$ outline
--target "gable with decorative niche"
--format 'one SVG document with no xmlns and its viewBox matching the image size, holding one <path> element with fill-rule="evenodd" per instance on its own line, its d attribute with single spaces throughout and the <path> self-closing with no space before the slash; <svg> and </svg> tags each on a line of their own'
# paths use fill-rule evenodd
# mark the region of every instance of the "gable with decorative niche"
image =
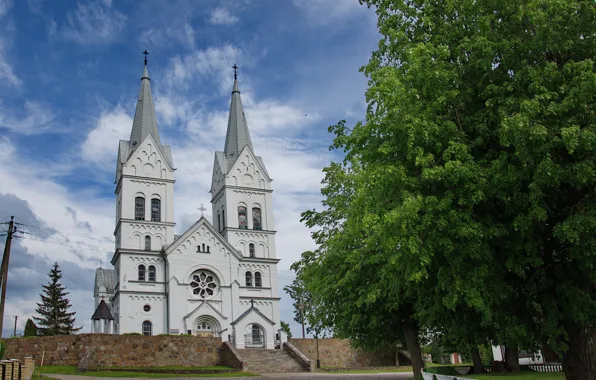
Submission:
<svg viewBox="0 0 596 380">
<path fill-rule="evenodd" d="M 137 147 L 129 158 L 123 168 L 123 174 L 130 175 L 163 179 L 173 179 L 173 170 L 163 152 L 157 145 L 151 135 L 148 135 L 142 143 Z"/>
<path fill-rule="evenodd" d="M 267 174 L 266 170 L 261 165 L 252 152 L 246 145 L 230 169 L 229 168 L 226 184 L 233 186 L 240 186 L 251 187 L 261 189 L 270 189 L 270 184 L 271 180 Z"/>
<path fill-rule="evenodd" d="M 199 255 L 215 255 L 226 256 L 230 254 L 230 247 L 223 239 L 220 234 L 216 233 L 204 218 L 202 218 L 170 246 L 167 248 L 166 253 L 170 256 L 182 255 L 196 257 Z"/>
<path fill-rule="evenodd" d="M 212 182 L 211 187 L 211 193 L 214 197 L 220 189 L 225 185 L 225 176 L 222 171 L 222 164 L 220 161 L 221 155 L 217 153 L 224 153 L 222 152 L 216 152 L 213 168 Z"/>
</svg>

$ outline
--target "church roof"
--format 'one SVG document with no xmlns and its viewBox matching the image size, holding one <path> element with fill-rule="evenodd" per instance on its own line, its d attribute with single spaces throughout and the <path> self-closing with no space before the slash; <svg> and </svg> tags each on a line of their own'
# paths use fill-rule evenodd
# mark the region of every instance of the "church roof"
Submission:
<svg viewBox="0 0 596 380">
<path fill-rule="evenodd" d="M 117 278 L 115 269 L 109 269 L 97 268 L 95 276 L 95 291 L 97 292 L 100 287 L 102 286 L 106 288 L 107 293 L 114 293 L 115 287 L 117 283 Z"/>
<path fill-rule="evenodd" d="M 114 320 L 114 319 L 107 305 L 104 300 L 101 300 L 96 309 L 91 319 L 94 320 Z"/>
<path fill-rule="evenodd" d="M 235 78 L 234 82 L 227 129 L 224 152 L 229 165 L 233 164 L 237 157 L 245 146 L 248 146 L 252 152 L 253 148 L 241 99 L 238 82 Z"/>
<path fill-rule="evenodd" d="M 165 158 L 169 166 L 173 168 L 173 160 L 170 146 L 161 144 L 157 121 L 151 89 L 149 74 L 146 61 L 141 79 L 141 85 L 140 89 L 131 131 L 130 140 L 120 140 L 119 147 L 119 156 L 120 164 L 125 164 L 133 153 L 148 136 L 151 135 L 156 144 L 157 148 Z"/>
<path fill-rule="evenodd" d="M 152 96 L 149 75 L 147 65 L 145 65 L 141 81 L 141 86 L 133 122 L 133 126 L 130 137 L 130 145 L 131 151 L 138 147 L 148 134 L 152 136 L 156 143 L 161 145 L 156 116 Z"/>
<path fill-rule="evenodd" d="M 248 315 L 253 311 L 259 315 L 271 324 L 274 325 L 275 323 L 256 308 L 252 306 L 243 313 L 235 320 L 231 322 L 231 326 L 236 324 Z"/>
</svg>

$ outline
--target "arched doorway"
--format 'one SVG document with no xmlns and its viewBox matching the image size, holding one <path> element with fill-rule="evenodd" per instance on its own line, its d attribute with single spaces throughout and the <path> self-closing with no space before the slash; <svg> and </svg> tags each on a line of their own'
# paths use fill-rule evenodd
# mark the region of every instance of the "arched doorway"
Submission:
<svg viewBox="0 0 596 380">
<path fill-rule="evenodd" d="M 218 321 L 214 318 L 210 316 L 201 316 L 196 319 L 194 324 L 193 335 L 207 337 L 220 337 L 221 331 Z"/>
<path fill-rule="evenodd" d="M 247 325 L 244 336 L 245 348 L 265 348 L 265 336 L 264 329 L 259 325 L 255 323 Z"/>
</svg>

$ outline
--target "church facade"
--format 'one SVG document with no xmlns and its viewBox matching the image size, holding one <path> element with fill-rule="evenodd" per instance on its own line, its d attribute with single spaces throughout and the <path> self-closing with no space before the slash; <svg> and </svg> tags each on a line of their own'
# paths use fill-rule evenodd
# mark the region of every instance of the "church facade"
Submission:
<svg viewBox="0 0 596 380">
<path fill-rule="evenodd" d="M 259 347 L 272 349 L 282 335 L 280 321 L 277 269 L 271 181 L 262 158 L 254 153 L 235 73 L 224 150 L 215 152 L 211 188 L 213 224 L 203 216 L 181 235 L 175 234 L 174 209 L 175 167 L 170 146 L 162 144 L 158 129 L 146 60 L 130 138 L 119 142 L 115 184 L 116 206 L 115 231 L 115 250 L 111 262 L 113 269 L 97 268 L 95 282 L 95 313 L 92 318 L 92 332 L 114 333 L 169 334 L 185 334 L 215 336 L 231 341 L 238 348 Z M 179 205 L 179 207 L 196 209 L 196 205 Z"/>
</svg>

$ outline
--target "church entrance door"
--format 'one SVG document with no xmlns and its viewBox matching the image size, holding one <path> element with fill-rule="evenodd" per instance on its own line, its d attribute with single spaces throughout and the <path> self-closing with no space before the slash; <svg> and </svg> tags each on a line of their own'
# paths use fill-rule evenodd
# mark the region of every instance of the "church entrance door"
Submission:
<svg viewBox="0 0 596 380">
<path fill-rule="evenodd" d="M 206 337 L 211 337 L 215 336 L 216 332 L 215 328 L 208 322 L 202 321 L 204 322 L 199 323 L 197 327 L 197 336 Z"/>
</svg>

